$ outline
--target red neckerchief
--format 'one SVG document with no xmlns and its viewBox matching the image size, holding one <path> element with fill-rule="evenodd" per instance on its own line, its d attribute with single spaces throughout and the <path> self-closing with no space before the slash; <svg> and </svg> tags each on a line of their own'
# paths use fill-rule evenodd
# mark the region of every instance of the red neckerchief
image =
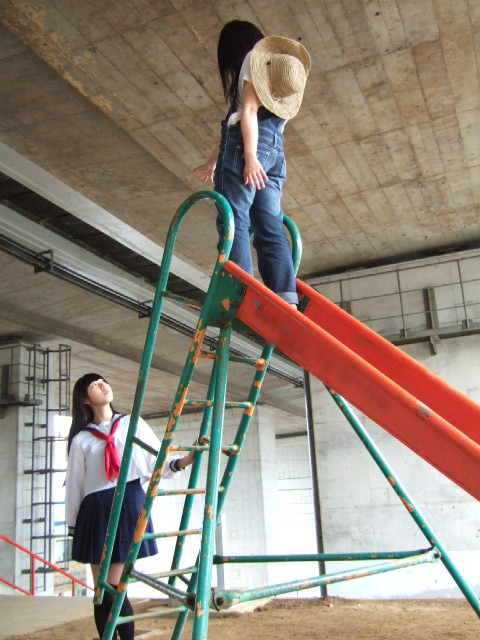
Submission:
<svg viewBox="0 0 480 640">
<path fill-rule="evenodd" d="M 108 481 L 112 481 L 117 478 L 118 478 L 120 466 L 120 457 L 114 441 L 114 434 L 123 415 L 120 415 L 113 421 L 110 434 L 106 435 L 100 431 L 94 428 L 87 429 L 96 437 L 106 441 L 105 450 L 105 469 Z"/>
</svg>

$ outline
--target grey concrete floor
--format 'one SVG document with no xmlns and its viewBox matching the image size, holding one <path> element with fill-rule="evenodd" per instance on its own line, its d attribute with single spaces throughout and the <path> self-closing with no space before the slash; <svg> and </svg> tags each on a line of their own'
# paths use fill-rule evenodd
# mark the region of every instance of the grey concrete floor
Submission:
<svg viewBox="0 0 480 640">
<path fill-rule="evenodd" d="M 92 615 L 92 598 L 81 596 L 71 597 L 49 596 L 38 596 L 32 597 L 20 595 L 0 595 L 0 639 L 16 634 L 25 634 L 48 628 L 75 620 L 83 619 Z"/>
</svg>

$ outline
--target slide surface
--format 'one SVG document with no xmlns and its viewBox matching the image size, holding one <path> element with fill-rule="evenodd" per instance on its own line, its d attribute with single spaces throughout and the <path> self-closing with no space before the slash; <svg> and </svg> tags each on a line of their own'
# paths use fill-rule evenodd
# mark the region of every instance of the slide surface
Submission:
<svg viewBox="0 0 480 640">
<path fill-rule="evenodd" d="M 349 402 L 477 499 L 480 499 L 480 407 L 464 395 L 367 327 L 297 279 L 299 296 L 308 300 L 303 314 L 294 309 L 232 262 L 226 262 L 223 269 L 246 287 L 246 293 L 238 309 L 236 317 L 295 362 L 342 396 Z"/>
</svg>

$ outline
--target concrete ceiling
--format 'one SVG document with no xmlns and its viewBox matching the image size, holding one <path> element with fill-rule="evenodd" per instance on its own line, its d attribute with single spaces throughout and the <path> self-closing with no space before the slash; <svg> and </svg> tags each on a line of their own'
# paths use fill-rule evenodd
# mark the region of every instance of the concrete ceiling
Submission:
<svg viewBox="0 0 480 640">
<path fill-rule="evenodd" d="M 304 245 L 300 277 L 306 280 L 328 273 L 480 246 L 480 3 L 476 0 L 265 0 L 261 2 L 196 0 L 2 0 L 0 7 L 0 171 L 118 242 L 158 264 L 171 217 L 187 195 L 204 187 L 190 172 L 207 157 L 225 111 L 216 65 L 216 42 L 223 22 L 236 18 L 251 20 L 264 31 L 299 39 L 310 51 L 313 63 L 302 110 L 286 127 L 287 182 L 283 198 L 284 210 L 300 227 Z M 10 254 L 0 252 L 0 336 L 21 336 L 73 345 L 72 377 L 94 367 L 111 377 L 126 405 L 131 401 L 147 321 L 111 302 L 44 273 L 38 273 Z M 203 204 L 185 220 L 176 249 L 175 275 L 204 291 L 216 257 L 213 208 Z M 164 330 L 145 412 L 165 412 L 170 406 L 176 373 L 182 368 L 188 339 L 171 329 Z M 261 400 L 301 415 L 303 409 L 302 391 L 278 376 L 267 383 Z M 231 394 L 244 393 L 245 376 L 233 369 Z M 194 392 L 203 393 L 208 372 L 202 372 Z M 42 226 L 49 228 L 49 216 L 42 216 Z"/>
</svg>

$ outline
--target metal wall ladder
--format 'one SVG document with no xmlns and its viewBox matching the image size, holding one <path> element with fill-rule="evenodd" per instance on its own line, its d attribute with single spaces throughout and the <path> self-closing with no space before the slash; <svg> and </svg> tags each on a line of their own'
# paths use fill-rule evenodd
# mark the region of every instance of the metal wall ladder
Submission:
<svg viewBox="0 0 480 640">
<path fill-rule="evenodd" d="M 228 256 L 233 242 L 234 224 L 230 205 L 223 197 L 213 191 L 201 191 L 187 199 L 177 211 L 170 226 L 145 343 L 128 432 L 109 523 L 99 577 L 96 587 L 95 602 L 100 602 L 106 589 L 114 599 L 103 639 L 110 640 L 117 625 L 127 621 L 147 617 L 143 614 L 121 618 L 120 613 L 128 584 L 133 579 L 144 583 L 177 600 L 178 606 L 168 612 L 177 611 L 178 617 L 172 638 L 180 638 L 189 613 L 194 610 L 193 639 L 206 638 L 210 606 L 217 606 L 211 588 L 215 530 L 269 364 L 274 347 L 265 345 L 259 358 L 232 356 L 230 352 L 230 340 L 235 311 L 245 291 L 221 269 Z M 170 294 L 166 288 L 175 241 L 180 223 L 189 209 L 200 200 L 213 200 L 224 222 L 224 236 L 211 280 L 181 375 L 160 450 L 156 452 L 135 436 L 141 410 L 164 298 L 191 305 L 191 301 Z M 117 590 L 106 582 L 122 504 L 133 445 L 141 446 L 156 456 L 156 463 Z M 154 577 L 137 571 L 134 567 L 142 540 L 176 537 L 176 545 L 170 570 Z M 155 497 L 184 494 L 184 506 L 178 530 L 173 532 L 145 533 Z M 187 489 L 165 490 L 158 487 L 170 451 L 196 451 Z M 227 377 L 229 361 L 245 363 L 255 369 L 247 401 L 226 402 Z M 173 444 L 176 429 L 183 408 L 188 406 L 203 407 L 203 415 L 196 445 L 179 447 Z M 212 369 L 206 398 L 202 400 L 186 398 L 197 361 L 202 358 L 212 359 Z M 239 408 L 243 410 L 234 441 L 231 445 L 222 445 L 224 413 L 226 408 Z M 188 536 L 201 536 L 197 560 L 194 566 L 181 568 L 183 546 Z M 188 529 L 194 500 L 197 495 L 204 495 L 203 529 Z M 292 238 L 293 256 L 296 271 L 300 261 L 301 243 L 296 226 L 286 216 L 284 222 Z M 220 327 L 216 353 L 202 351 L 202 343 L 208 327 Z M 209 453 L 205 489 L 198 488 L 203 453 Z M 222 452 L 228 458 L 222 479 L 218 479 Z M 183 588 L 176 587 L 177 579 L 183 584 Z"/>
</svg>

